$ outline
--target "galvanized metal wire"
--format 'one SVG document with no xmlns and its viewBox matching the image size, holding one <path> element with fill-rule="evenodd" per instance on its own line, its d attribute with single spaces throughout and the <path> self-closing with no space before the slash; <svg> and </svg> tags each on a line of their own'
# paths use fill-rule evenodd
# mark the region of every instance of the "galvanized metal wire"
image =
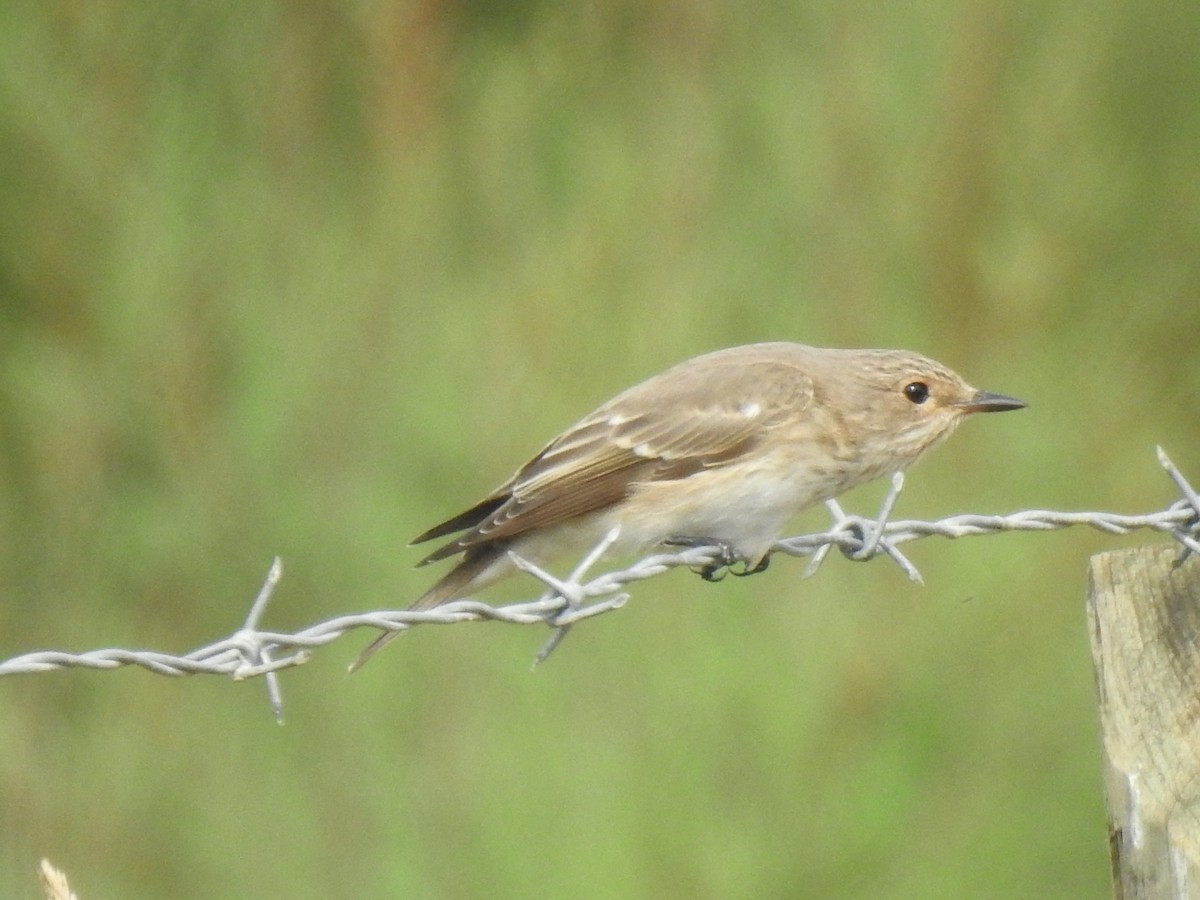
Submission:
<svg viewBox="0 0 1200 900">
<path fill-rule="evenodd" d="M 0 661 L 0 676 L 35 673 L 66 668 L 112 669 L 136 665 L 157 674 L 173 676 L 216 674 L 239 680 L 264 676 L 273 713 L 281 720 L 282 705 L 277 672 L 309 661 L 312 651 L 360 628 L 402 632 L 422 625 L 449 625 L 478 620 L 552 627 L 552 635 L 535 657 L 535 665 L 547 658 L 575 623 L 618 609 L 630 598 L 624 587 L 677 567 L 705 568 L 724 567 L 725 551 L 719 547 L 698 547 L 650 555 L 625 568 L 588 576 L 618 536 L 614 529 L 564 580 L 513 554 L 514 563 L 547 586 L 543 594 L 534 600 L 495 607 L 470 599 L 449 602 L 429 611 L 385 610 L 343 615 L 291 633 L 262 630 L 258 625 L 283 572 L 280 560 L 275 558 L 242 626 L 228 637 L 181 655 L 147 650 L 101 649 L 78 653 L 39 650 Z M 1143 529 L 1168 534 L 1181 545 L 1180 562 L 1191 554 L 1200 554 L 1200 496 L 1159 447 L 1157 457 L 1181 496 L 1165 509 L 1140 515 L 1024 510 L 1005 515 L 959 515 L 932 521 L 890 519 L 905 480 L 897 473 L 877 515 L 871 518 L 847 514 L 835 500 L 827 503 L 834 522 L 828 530 L 779 540 L 772 553 L 809 558 L 802 577 L 812 576 L 834 548 L 853 561 L 866 561 L 882 554 L 892 560 L 914 581 L 923 582 L 918 570 L 899 548 L 906 542 L 933 536 L 952 538 L 1016 531 L 1049 531 L 1082 525 L 1119 536 Z"/>
</svg>

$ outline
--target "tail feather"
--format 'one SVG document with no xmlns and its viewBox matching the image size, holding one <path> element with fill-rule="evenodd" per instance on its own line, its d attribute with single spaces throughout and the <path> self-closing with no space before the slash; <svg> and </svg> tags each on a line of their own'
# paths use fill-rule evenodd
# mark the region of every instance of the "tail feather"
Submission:
<svg viewBox="0 0 1200 900">
<path fill-rule="evenodd" d="M 425 611 L 460 597 L 473 587 L 478 586 L 476 582 L 506 551 L 506 545 L 487 545 L 472 547 L 454 568 L 434 584 L 408 608 L 414 611 Z M 405 631 L 384 631 L 368 645 L 350 665 L 349 672 L 353 673 L 363 666 L 375 653 Z"/>
</svg>

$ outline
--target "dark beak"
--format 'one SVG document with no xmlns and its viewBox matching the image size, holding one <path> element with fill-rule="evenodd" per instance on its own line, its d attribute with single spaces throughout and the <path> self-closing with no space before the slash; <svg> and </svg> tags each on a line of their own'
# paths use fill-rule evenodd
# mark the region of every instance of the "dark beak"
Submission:
<svg viewBox="0 0 1200 900">
<path fill-rule="evenodd" d="M 983 391 L 977 391 L 973 397 L 956 405 L 965 412 L 971 413 L 980 412 L 997 412 L 1015 410 L 1027 407 L 1024 402 L 1012 397 L 1000 394 Z"/>
</svg>

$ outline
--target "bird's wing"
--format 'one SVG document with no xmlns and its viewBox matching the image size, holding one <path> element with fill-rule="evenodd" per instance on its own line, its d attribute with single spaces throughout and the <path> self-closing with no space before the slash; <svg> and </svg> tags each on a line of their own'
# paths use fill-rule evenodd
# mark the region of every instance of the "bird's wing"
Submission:
<svg viewBox="0 0 1200 900">
<path fill-rule="evenodd" d="M 534 529 L 547 527 L 607 507 L 624 499 L 637 483 L 684 478 L 700 470 L 725 465 L 757 447 L 775 424 L 802 416 L 812 399 L 812 381 L 793 365 L 769 360 L 717 367 L 711 371 L 686 373 L 675 369 L 619 395 L 555 439 L 496 491 L 467 511 L 425 532 L 414 543 L 470 528 L 464 535 L 430 554 L 421 564 L 441 559 L 486 542 L 508 540 Z"/>
</svg>

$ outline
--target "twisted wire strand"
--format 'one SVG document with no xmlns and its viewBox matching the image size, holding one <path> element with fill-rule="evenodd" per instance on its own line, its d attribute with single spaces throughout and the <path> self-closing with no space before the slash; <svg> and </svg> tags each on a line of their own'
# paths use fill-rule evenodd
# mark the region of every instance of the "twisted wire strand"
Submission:
<svg viewBox="0 0 1200 900">
<path fill-rule="evenodd" d="M 619 535 L 614 528 L 565 580 L 512 553 L 514 564 L 546 585 L 546 591 L 538 599 L 495 607 L 470 599 L 455 600 L 430 610 L 383 610 L 340 616 L 291 633 L 260 630 L 259 622 L 282 575 L 282 563 L 276 557 L 243 625 L 230 636 L 182 655 L 149 650 L 99 649 L 85 652 L 39 651 L 22 654 L 0 662 L 0 676 L 35 673 L 67 668 L 112 669 L 134 665 L 160 675 L 219 674 L 242 680 L 263 675 L 274 716 L 282 722 L 282 704 L 277 672 L 308 661 L 313 651 L 360 627 L 399 632 L 423 625 L 447 625 L 477 621 L 550 626 L 553 634 L 535 656 L 534 665 L 544 661 L 576 623 L 621 608 L 630 597 L 623 587 L 678 567 L 702 568 L 723 565 L 725 550 L 718 547 L 696 547 L 648 556 L 623 569 L 586 577 Z M 1006 515 L 957 515 L 933 521 L 889 519 L 905 480 L 897 472 L 875 518 L 846 514 L 835 500 L 826 503 L 834 522 L 828 530 L 778 540 L 772 552 L 810 559 L 801 577 L 812 576 L 834 548 L 853 561 L 865 561 L 882 554 L 890 558 L 914 581 L 923 582 L 918 570 L 899 549 L 900 544 L 931 536 L 955 538 L 1015 531 L 1048 531 L 1083 525 L 1112 535 L 1125 535 L 1142 529 L 1169 534 L 1182 546 L 1177 565 L 1191 554 L 1200 554 L 1200 496 L 1159 447 L 1158 460 L 1182 496 L 1163 510 L 1137 515 L 1111 513 L 1022 510 Z"/>
</svg>

